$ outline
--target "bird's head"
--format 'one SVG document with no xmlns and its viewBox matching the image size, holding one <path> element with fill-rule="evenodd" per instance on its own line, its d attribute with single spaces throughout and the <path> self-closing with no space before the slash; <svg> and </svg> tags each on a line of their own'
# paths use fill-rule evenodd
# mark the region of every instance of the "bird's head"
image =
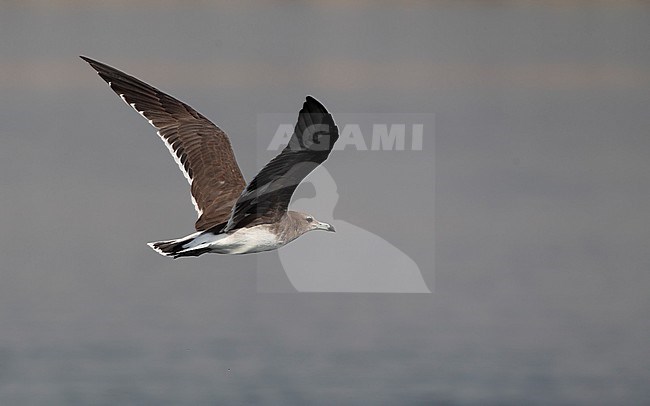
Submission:
<svg viewBox="0 0 650 406">
<path fill-rule="evenodd" d="M 304 213 L 299 213 L 299 218 L 300 222 L 304 225 L 307 230 L 322 230 L 326 231 L 335 232 L 334 228 L 331 224 L 323 222 L 318 221 L 311 215 Z"/>
</svg>

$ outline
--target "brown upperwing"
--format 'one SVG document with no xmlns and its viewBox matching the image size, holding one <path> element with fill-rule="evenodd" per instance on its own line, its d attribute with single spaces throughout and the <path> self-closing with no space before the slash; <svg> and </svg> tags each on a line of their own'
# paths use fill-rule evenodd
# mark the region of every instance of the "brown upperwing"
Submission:
<svg viewBox="0 0 650 406">
<path fill-rule="evenodd" d="M 148 120 L 168 147 L 191 186 L 191 195 L 199 216 L 195 224 L 196 231 L 202 231 L 229 220 L 232 208 L 246 185 L 245 181 L 236 161 L 230 142 L 226 134 L 209 120 L 186 104 L 135 78 L 114 68 L 81 55 L 82 59 L 88 62 L 122 99 Z"/>
</svg>

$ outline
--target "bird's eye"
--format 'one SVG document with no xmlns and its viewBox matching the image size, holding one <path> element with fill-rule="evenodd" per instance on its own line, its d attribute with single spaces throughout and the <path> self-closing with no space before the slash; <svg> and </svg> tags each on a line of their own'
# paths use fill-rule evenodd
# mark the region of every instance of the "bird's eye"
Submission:
<svg viewBox="0 0 650 406">
<path fill-rule="evenodd" d="M 306 217 L 306 221 L 308 222 L 312 222 L 313 221 L 313 217 Z"/>
</svg>

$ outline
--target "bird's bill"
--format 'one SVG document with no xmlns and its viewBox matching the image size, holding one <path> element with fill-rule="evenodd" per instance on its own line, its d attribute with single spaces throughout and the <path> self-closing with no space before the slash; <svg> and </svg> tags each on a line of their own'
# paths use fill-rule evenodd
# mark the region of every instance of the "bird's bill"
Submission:
<svg viewBox="0 0 650 406">
<path fill-rule="evenodd" d="M 334 227 L 330 224 L 322 222 L 319 222 L 317 226 L 317 228 L 323 230 L 332 232 L 336 232 L 335 231 Z"/>
</svg>

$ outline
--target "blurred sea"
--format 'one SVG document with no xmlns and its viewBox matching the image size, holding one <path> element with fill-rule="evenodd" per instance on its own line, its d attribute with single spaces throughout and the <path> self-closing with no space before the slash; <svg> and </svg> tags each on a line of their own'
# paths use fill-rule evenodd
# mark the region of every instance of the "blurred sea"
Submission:
<svg viewBox="0 0 650 406">
<path fill-rule="evenodd" d="M 638 2 L 337 2 L 139 2 L 93 3 L 87 2 L 0 2 L 0 405 L 348 404 L 353 405 L 650 405 L 650 249 L 650 113 L 650 8 Z M 272 154 L 258 147 L 268 135 L 256 133 L 257 114 L 297 112 L 305 94 L 314 94 L 336 113 L 399 113 L 436 114 L 435 147 L 426 139 L 423 151 L 339 151 L 327 163 L 341 198 L 333 215 L 385 238 L 416 261 L 433 294 L 308 294 L 293 292 L 287 279 L 284 293 L 258 292 L 258 277 L 266 272 L 282 272 L 277 253 L 238 257 L 205 256 L 190 261 L 171 261 L 153 254 L 145 242 L 188 234 L 195 219 L 183 178 L 148 124 L 127 108 L 80 59 L 80 53 L 101 60 L 153 84 L 192 105 L 228 132 L 244 174 L 249 180 Z M 322 251 L 306 253 L 306 260 L 328 261 L 327 238 L 308 235 Z"/>
</svg>

